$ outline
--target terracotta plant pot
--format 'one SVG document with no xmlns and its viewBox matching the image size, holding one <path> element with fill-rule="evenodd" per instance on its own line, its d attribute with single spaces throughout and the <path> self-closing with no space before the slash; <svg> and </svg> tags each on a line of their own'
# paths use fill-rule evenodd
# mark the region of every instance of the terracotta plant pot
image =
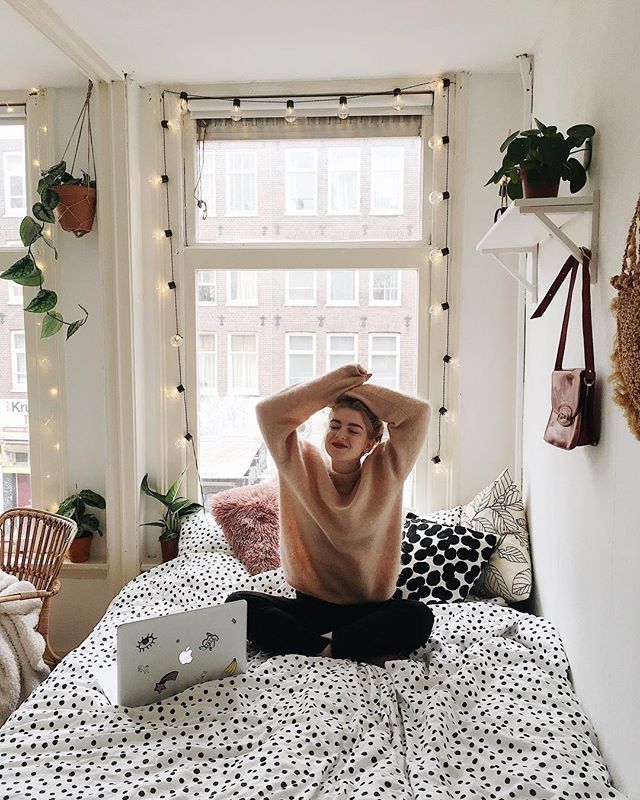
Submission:
<svg viewBox="0 0 640 800">
<path fill-rule="evenodd" d="M 519 176 L 522 183 L 524 198 L 531 198 L 558 197 L 560 178 L 559 174 L 556 178 L 547 179 L 542 182 L 533 182 L 529 179 L 527 169 L 518 168 Z"/>
<path fill-rule="evenodd" d="M 74 563 L 79 563 L 87 561 L 90 556 L 90 551 L 93 534 L 74 539 L 70 547 L 68 554 L 69 560 Z"/>
<path fill-rule="evenodd" d="M 58 215 L 58 221 L 63 230 L 73 232 L 76 237 L 81 237 L 92 230 L 96 207 L 96 189 L 81 185 L 69 184 L 55 185 L 53 189 L 59 197 L 59 202 L 56 208 Z"/>
<path fill-rule="evenodd" d="M 162 558 L 162 562 L 164 563 L 173 559 L 178 555 L 178 539 L 164 540 L 160 541 L 161 546 Z"/>
</svg>

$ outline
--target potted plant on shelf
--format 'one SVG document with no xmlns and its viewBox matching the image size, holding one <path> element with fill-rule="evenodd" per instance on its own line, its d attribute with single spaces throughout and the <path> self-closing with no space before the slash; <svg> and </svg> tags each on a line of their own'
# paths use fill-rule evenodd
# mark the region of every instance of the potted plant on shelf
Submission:
<svg viewBox="0 0 640 800">
<path fill-rule="evenodd" d="M 160 527 L 162 531 L 159 537 L 163 563 L 177 557 L 180 529 L 184 518 L 203 509 L 203 505 L 177 495 L 185 473 L 185 469 L 164 495 L 151 489 L 148 484 L 148 473 L 142 480 L 141 489 L 145 494 L 156 499 L 165 506 L 165 513 L 160 521 L 140 524 L 144 526 Z"/>
<path fill-rule="evenodd" d="M 97 532 L 101 537 L 103 533 L 99 528 L 99 521 L 95 515 L 87 512 L 87 507 L 105 509 L 106 505 L 104 498 L 92 490 L 84 489 L 78 492 L 76 484 L 76 492 L 61 502 L 56 513 L 71 518 L 76 522 L 78 529 L 75 538 L 70 547 L 68 555 L 71 562 L 75 563 L 86 562 L 89 558 L 93 534 Z"/>
<path fill-rule="evenodd" d="M 537 128 L 513 133 L 500 145 L 500 151 L 505 153 L 501 166 L 487 182 L 485 186 L 491 183 L 497 184 L 505 175 L 508 179 L 507 192 L 511 199 L 527 198 L 540 197 L 557 197 L 560 179 L 569 181 L 570 190 L 572 194 L 580 190 L 586 183 L 586 170 L 590 164 L 591 140 L 595 133 L 595 128 L 587 124 L 575 125 L 567 129 L 567 137 L 558 131 L 556 126 L 547 126 L 535 119 Z M 580 152 L 585 152 L 584 164 L 572 156 Z M 586 143 L 583 149 L 574 150 Z"/>
</svg>

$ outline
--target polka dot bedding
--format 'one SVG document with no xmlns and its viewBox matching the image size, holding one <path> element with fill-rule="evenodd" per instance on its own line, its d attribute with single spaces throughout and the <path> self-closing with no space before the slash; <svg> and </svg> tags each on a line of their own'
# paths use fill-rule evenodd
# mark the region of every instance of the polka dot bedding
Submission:
<svg viewBox="0 0 640 800">
<path fill-rule="evenodd" d="M 429 642 L 406 661 L 390 661 L 383 667 L 318 656 L 275 656 L 249 648 L 247 673 L 222 680 L 206 682 L 151 705 L 135 708 L 112 706 L 95 683 L 94 667 L 114 661 L 116 625 L 130 620 L 223 602 L 229 593 L 243 588 L 294 597 L 280 569 L 249 577 L 233 556 L 216 551 L 176 558 L 133 579 L 116 596 L 93 631 L 9 718 L 0 731 L 0 799 L 97 800 L 104 798 L 186 798 L 308 800 L 356 800 L 433 798 L 437 800 L 507 798 L 623 798 L 611 785 L 593 730 L 568 682 L 568 666 L 558 633 L 550 623 L 490 600 L 434 605 L 435 625 Z"/>
</svg>

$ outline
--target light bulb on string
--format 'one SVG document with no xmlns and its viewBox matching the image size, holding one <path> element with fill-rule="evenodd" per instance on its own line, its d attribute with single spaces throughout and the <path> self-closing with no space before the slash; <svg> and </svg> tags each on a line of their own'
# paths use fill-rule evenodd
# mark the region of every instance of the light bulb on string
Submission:
<svg viewBox="0 0 640 800">
<path fill-rule="evenodd" d="M 451 365 L 452 368 L 458 370 L 461 366 L 461 362 L 459 358 L 458 357 L 454 357 L 451 361 L 450 365 Z"/>
<path fill-rule="evenodd" d="M 236 122 L 242 119 L 241 107 L 240 109 L 241 103 L 239 98 L 234 98 L 233 103 L 231 115 L 231 119 Z"/>
<path fill-rule="evenodd" d="M 177 348 L 181 346 L 183 342 L 183 338 L 178 332 L 171 337 L 170 342 L 171 346 L 175 348 Z"/>
<path fill-rule="evenodd" d="M 176 449 L 185 449 L 187 444 L 187 443 L 184 437 L 181 437 L 176 440 L 174 444 L 175 444 Z"/>
<path fill-rule="evenodd" d="M 14 110 L 12 106 L 8 105 L 7 105 L 6 109 L 6 113 L 13 113 Z"/>
<path fill-rule="evenodd" d="M 444 148 L 444 145 L 448 144 L 450 140 L 448 135 L 439 137 L 433 136 L 429 138 L 428 143 L 429 148 L 433 150 L 440 150 Z"/>
<path fill-rule="evenodd" d="M 441 315 L 445 311 L 449 310 L 449 305 L 447 301 L 440 303 L 432 304 L 429 309 L 429 312 L 432 316 L 437 317 Z"/>
<path fill-rule="evenodd" d="M 404 101 L 402 97 L 401 88 L 397 88 L 393 90 L 394 102 L 394 109 L 399 112 L 403 110 L 404 106 Z"/>
<path fill-rule="evenodd" d="M 348 118 L 349 114 L 346 96 L 340 96 L 339 101 L 339 106 L 337 114 L 338 117 L 343 120 Z"/>
<path fill-rule="evenodd" d="M 182 113 L 188 112 L 188 96 L 186 92 L 180 92 L 180 109 Z"/>
<path fill-rule="evenodd" d="M 436 83 L 436 88 L 440 91 L 441 91 L 445 88 L 449 87 L 451 83 L 450 79 L 446 78 L 442 78 L 444 79 L 439 79 Z"/>
<path fill-rule="evenodd" d="M 286 122 L 290 123 L 294 123 L 296 120 L 296 116 L 294 108 L 294 101 L 288 99 L 286 105 L 285 118 Z"/>
<path fill-rule="evenodd" d="M 439 262 L 441 260 L 450 253 L 449 248 L 445 247 L 443 248 L 433 248 L 429 253 L 429 260 L 433 263 Z"/>
<path fill-rule="evenodd" d="M 428 199 L 431 205 L 436 205 L 440 203 L 445 199 L 449 199 L 450 195 L 448 191 L 443 192 L 437 191 L 433 191 L 429 194 Z"/>
<path fill-rule="evenodd" d="M 158 186 L 162 184 L 162 179 L 160 175 L 156 175 L 149 178 L 148 179 L 148 183 L 151 185 Z"/>
</svg>

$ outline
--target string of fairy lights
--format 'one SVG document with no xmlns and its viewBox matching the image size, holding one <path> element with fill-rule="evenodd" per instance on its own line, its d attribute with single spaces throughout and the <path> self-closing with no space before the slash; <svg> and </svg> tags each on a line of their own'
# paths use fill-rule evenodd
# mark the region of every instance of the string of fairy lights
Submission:
<svg viewBox="0 0 640 800">
<path fill-rule="evenodd" d="M 433 268 L 445 263 L 445 296 L 442 302 L 431 305 L 429 311 L 434 319 L 446 314 L 445 353 L 442 359 L 442 404 L 439 409 L 436 452 L 431 458 L 436 471 L 442 472 L 442 419 L 452 420 L 453 416 L 448 406 L 447 397 L 449 368 L 459 366 L 458 359 L 450 354 L 451 307 L 449 301 L 450 271 L 448 238 L 449 234 L 449 153 L 450 79 L 443 78 L 420 84 L 386 91 L 334 96 L 325 94 L 307 95 L 290 95 L 284 104 L 283 116 L 287 123 L 294 123 L 297 119 L 295 109 L 296 103 L 301 104 L 332 100 L 337 101 L 336 114 L 341 120 L 347 119 L 349 115 L 349 100 L 364 97 L 389 97 L 394 109 L 399 112 L 405 107 L 403 95 L 424 93 L 410 90 L 428 88 L 446 92 L 446 118 L 444 135 L 433 135 L 427 143 L 432 150 L 446 150 L 445 180 L 443 189 L 430 192 L 428 200 L 434 206 L 446 201 L 444 243 L 439 247 L 433 247 L 428 254 Z M 175 444 L 181 447 L 191 444 L 202 499 L 204 494 L 198 463 L 196 443 L 190 430 L 188 405 L 181 352 L 184 338 L 180 331 L 172 229 L 171 222 L 169 185 L 170 181 L 167 166 L 167 148 L 166 137 L 171 130 L 181 126 L 167 116 L 166 95 L 175 95 L 179 97 L 178 110 L 179 118 L 189 110 L 189 100 L 206 100 L 229 101 L 230 107 L 229 118 L 236 123 L 242 120 L 242 101 L 248 99 L 262 103 L 283 104 L 283 95 L 253 95 L 249 98 L 234 96 L 214 97 L 164 90 L 162 94 L 162 116 L 161 123 L 163 159 L 163 173 L 151 181 L 163 186 L 165 190 L 166 208 L 166 228 L 158 235 L 169 244 L 170 280 L 164 284 L 172 293 L 173 299 L 175 330 L 169 342 L 176 352 L 178 380 L 174 392 L 182 398 L 185 433 Z"/>
</svg>

